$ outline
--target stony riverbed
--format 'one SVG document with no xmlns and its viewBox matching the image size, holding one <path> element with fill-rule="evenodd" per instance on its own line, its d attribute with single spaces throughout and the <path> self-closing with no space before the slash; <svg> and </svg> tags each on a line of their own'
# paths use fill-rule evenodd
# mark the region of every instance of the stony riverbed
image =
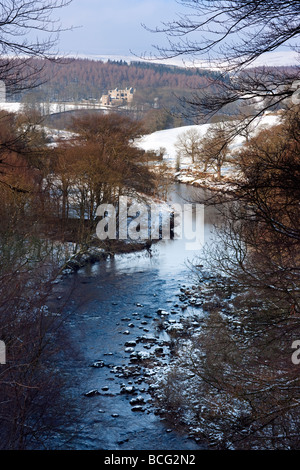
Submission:
<svg viewBox="0 0 300 470">
<path fill-rule="evenodd" d="M 83 267 L 76 272 L 65 276 L 56 287 L 58 300 L 67 297 L 65 312 L 66 317 L 65 328 L 68 343 L 73 352 L 62 359 L 59 368 L 64 371 L 74 413 L 74 423 L 66 429 L 66 438 L 56 440 L 55 447 L 65 449 L 136 449 L 141 450 L 148 449 L 188 450 L 204 448 L 205 444 L 179 423 L 172 423 L 157 409 L 155 396 L 157 387 L 155 376 L 157 369 L 168 365 L 173 355 L 174 336 L 183 331 L 195 331 L 200 328 L 203 315 L 202 305 L 211 294 L 209 287 L 202 286 L 201 292 L 193 283 L 191 271 L 186 258 L 192 259 L 198 253 L 186 252 L 185 240 L 164 240 L 155 245 L 151 253 L 147 250 L 118 256 L 96 264 Z M 207 232 L 211 225 L 209 219 L 206 224 Z M 182 186 L 177 191 L 182 191 Z M 186 192 L 181 196 L 186 197 Z"/>
</svg>

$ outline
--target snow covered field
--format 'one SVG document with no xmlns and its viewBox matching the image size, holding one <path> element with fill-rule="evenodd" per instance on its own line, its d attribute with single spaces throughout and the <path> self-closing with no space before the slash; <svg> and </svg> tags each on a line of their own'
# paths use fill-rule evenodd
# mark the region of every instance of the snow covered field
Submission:
<svg viewBox="0 0 300 470">
<path fill-rule="evenodd" d="M 179 136 L 191 129 L 196 129 L 203 138 L 212 124 L 203 124 L 201 125 L 193 125 L 158 131 L 143 137 L 137 142 L 138 146 L 146 151 L 152 150 L 157 151 L 161 148 L 165 148 L 166 150 L 164 160 L 174 167 L 176 163 L 176 142 Z M 255 120 L 251 126 L 253 130 L 252 135 L 266 127 L 270 127 L 279 123 L 281 118 L 277 115 L 269 113 Z M 245 142 L 245 138 L 241 136 L 237 136 L 233 141 L 231 145 L 232 150 L 240 146 Z M 183 159 L 181 162 L 183 166 L 192 164 L 190 159 Z"/>
<path fill-rule="evenodd" d="M 197 164 L 193 164 L 190 157 L 180 157 L 180 170 L 175 171 L 177 164 L 177 153 L 176 142 L 181 135 L 192 129 L 196 129 L 201 137 L 205 137 L 205 135 L 212 124 L 203 124 L 201 125 L 193 125 L 158 131 L 148 135 L 143 136 L 140 140 L 136 142 L 138 146 L 146 151 L 150 151 L 159 152 L 163 147 L 164 151 L 163 160 L 168 166 L 173 173 L 176 181 L 197 186 L 208 186 L 212 189 L 224 189 L 224 183 L 230 186 L 230 182 L 220 181 L 215 178 L 215 173 L 213 169 L 209 168 L 210 178 L 199 176 L 199 168 L 197 168 Z M 264 128 L 268 128 L 280 123 L 280 115 L 269 113 L 266 114 L 254 120 L 251 124 L 250 129 L 251 129 L 249 137 L 253 136 Z M 229 148 L 232 153 L 242 146 L 246 142 L 246 138 L 241 135 L 237 135 L 232 141 Z M 222 166 L 222 176 L 232 176 L 236 170 L 232 164 L 227 163 Z"/>
</svg>

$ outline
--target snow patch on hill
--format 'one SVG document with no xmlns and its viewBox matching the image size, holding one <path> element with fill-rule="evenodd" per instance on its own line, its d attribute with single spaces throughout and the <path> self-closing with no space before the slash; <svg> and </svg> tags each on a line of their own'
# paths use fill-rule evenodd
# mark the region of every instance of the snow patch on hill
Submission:
<svg viewBox="0 0 300 470">
<path fill-rule="evenodd" d="M 176 163 L 176 142 L 179 136 L 191 129 L 196 129 L 203 138 L 212 124 L 202 124 L 200 125 L 196 125 L 184 126 L 155 132 L 151 134 L 143 136 L 137 143 L 138 146 L 146 151 L 158 151 L 162 148 L 165 148 L 165 153 L 164 160 L 174 167 Z M 251 125 L 253 130 L 251 134 L 252 136 L 262 129 L 273 126 L 280 123 L 280 116 L 271 113 L 267 113 L 260 117 L 255 119 Z M 242 136 L 238 136 L 232 141 L 231 146 L 232 151 L 241 146 L 245 143 L 245 138 Z M 186 159 L 182 161 L 182 164 L 189 164 L 192 162 Z"/>
</svg>

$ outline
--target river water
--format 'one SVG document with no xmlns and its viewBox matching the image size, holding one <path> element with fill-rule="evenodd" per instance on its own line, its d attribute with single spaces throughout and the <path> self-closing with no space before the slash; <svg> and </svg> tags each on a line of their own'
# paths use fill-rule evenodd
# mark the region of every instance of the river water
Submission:
<svg viewBox="0 0 300 470">
<path fill-rule="evenodd" d="M 143 367 L 131 362 L 131 351 L 148 351 L 152 344 L 137 341 L 141 336 L 156 337 L 157 345 L 164 345 L 165 334 L 157 331 L 157 310 L 162 309 L 171 312 L 174 318 L 183 313 L 178 301 L 181 286 L 191 284 L 191 272 L 188 264 L 197 256 L 198 252 L 186 250 L 186 239 L 162 240 L 153 246 L 151 255 L 148 251 L 118 256 L 81 269 L 63 280 L 57 287 L 57 295 L 70 291 L 66 311 L 66 328 L 67 340 L 73 352 L 66 356 L 60 366 L 64 373 L 72 395 L 72 406 L 76 411 L 73 424 L 70 428 L 67 442 L 63 439 L 55 444 L 56 448 L 83 450 L 194 450 L 203 448 L 203 444 L 186 435 L 153 412 L 148 391 L 149 384 L 143 374 Z M 170 201 L 183 203 L 197 199 L 197 193 L 202 191 L 184 185 L 176 184 L 171 192 Z M 209 209 L 205 208 L 205 241 L 209 238 L 214 218 Z M 137 397 L 142 397 L 143 409 L 135 411 L 130 401 Z M 136 346 L 132 349 L 127 345 L 128 341 L 136 341 Z M 84 396 L 92 389 L 99 392 L 92 396 Z M 91 367 L 97 360 L 99 367 Z"/>
</svg>

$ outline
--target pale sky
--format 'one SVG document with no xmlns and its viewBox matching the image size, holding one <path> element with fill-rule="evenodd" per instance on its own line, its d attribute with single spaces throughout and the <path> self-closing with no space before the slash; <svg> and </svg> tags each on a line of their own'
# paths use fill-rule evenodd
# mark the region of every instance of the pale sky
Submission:
<svg viewBox="0 0 300 470">
<path fill-rule="evenodd" d="M 62 24 L 66 27 L 79 27 L 72 31 L 62 32 L 60 39 L 59 48 L 61 52 L 78 55 L 95 55 L 102 56 L 111 55 L 130 56 L 130 50 L 139 55 L 145 52 L 153 52 L 152 44 L 162 44 L 165 40 L 164 35 L 147 32 L 140 24 L 144 23 L 149 27 L 154 28 L 161 25 L 161 21 L 173 20 L 180 7 L 175 0 L 74 0 L 71 4 L 63 9 L 59 13 Z"/>
<path fill-rule="evenodd" d="M 167 45 L 167 36 L 161 33 L 153 33 L 146 31 L 142 24 L 154 29 L 161 26 L 163 22 L 175 20 L 180 13 L 186 13 L 190 11 L 175 0 L 73 0 L 69 6 L 58 11 L 62 25 L 66 28 L 74 27 L 73 30 L 62 32 L 58 46 L 61 53 L 67 55 L 105 59 L 110 58 L 114 59 L 137 60 L 144 54 L 156 54 L 155 46 L 162 46 Z M 274 65 L 287 65 L 295 62 L 295 53 L 284 49 L 280 52 L 276 51 L 260 58 L 259 65 L 265 64 Z M 168 62 L 182 65 L 187 58 L 179 58 Z M 137 56 L 133 57 L 131 51 Z"/>
</svg>

